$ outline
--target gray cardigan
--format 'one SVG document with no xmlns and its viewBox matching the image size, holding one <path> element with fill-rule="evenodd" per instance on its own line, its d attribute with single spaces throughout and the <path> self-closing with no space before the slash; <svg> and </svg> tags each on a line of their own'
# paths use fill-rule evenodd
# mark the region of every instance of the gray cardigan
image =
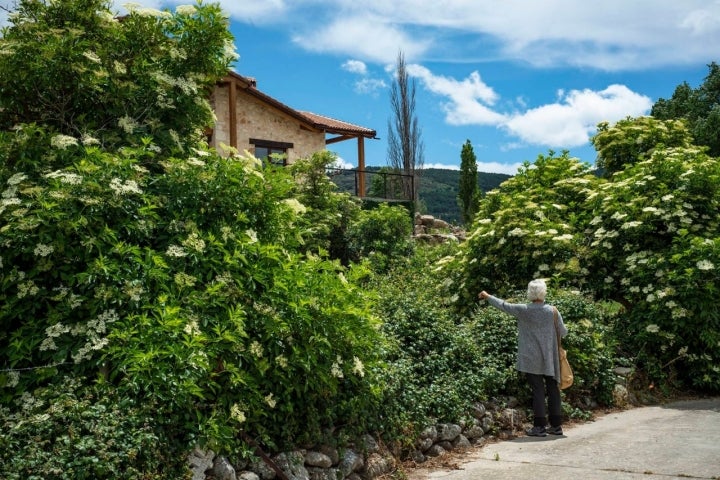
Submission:
<svg viewBox="0 0 720 480">
<path fill-rule="evenodd" d="M 544 375 L 554 377 L 559 383 L 560 377 L 560 371 L 558 351 L 553 314 L 553 306 L 543 303 L 513 304 L 490 295 L 488 299 L 489 304 L 517 318 L 518 332 L 518 345 L 517 370 L 521 372 Z M 565 336 L 568 331 L 563 322 L 562 317 L 558 311 L 558 326 L 561 337 Z"/>
</svg>

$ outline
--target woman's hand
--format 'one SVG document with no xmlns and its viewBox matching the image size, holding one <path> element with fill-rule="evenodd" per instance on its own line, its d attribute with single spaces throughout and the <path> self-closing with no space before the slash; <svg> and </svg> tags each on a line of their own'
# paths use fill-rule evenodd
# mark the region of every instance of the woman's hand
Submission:
<svg viewBox="0 0 720 480">
<path fill-rule="evenodd" d="M 484 300 L 491 296 L 484 290 L 478 294 L 478 297 L 482 300 Z"/>
</svg>

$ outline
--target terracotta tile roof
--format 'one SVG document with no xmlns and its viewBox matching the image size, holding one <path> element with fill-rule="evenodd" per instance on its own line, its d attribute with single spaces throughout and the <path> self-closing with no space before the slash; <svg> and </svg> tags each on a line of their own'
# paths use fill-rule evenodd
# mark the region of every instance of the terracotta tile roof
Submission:
<svg viewBox="0 0 720 480">
<path fill-rule="evenodd" d="M 347 134 L 360 135 L 369 138 L 374 138 L 376 135 L 376 131 L 371 129 L 345 122 L 321 115 L 306 111 L 299 111 L 300 114 L 308 118 L 309 121 L 317 127 L 326 131 L 327 132 L 337 134 Z"/>
<path fill-rule="evenodd" d="M 376 131 L 371 129 L 345 122 L 335 119 L 310 112 L 296 110 L 266 94 L 257 89 L 255 79 L 250 77 L 246 77 L 230 71 L 227 76 L 223 79 L 223 83 L 235 83 L 246 92 L 299 120 L 304 122 L 317 129 L 333 134 L 359 136 L 370 138 L 376 138 Z"/>
</svg>

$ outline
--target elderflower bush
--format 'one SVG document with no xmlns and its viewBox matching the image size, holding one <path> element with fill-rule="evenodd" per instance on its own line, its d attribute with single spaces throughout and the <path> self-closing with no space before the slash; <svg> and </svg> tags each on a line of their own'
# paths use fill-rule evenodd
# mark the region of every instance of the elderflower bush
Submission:
<svg viewBox="0 0 720 480">
<path fill-rule="evenodd" d="M 315 256 L 298 253 L 295 202 L 286 202 L 292 179 L 281 171 L 266 171 L 253 159 L 206 154 L 202 165 L 175 157 L 159 161 L 164 173 L 157 176 L 137 163 L 153 153 L 149 145 L 112 154 L 93 147 L 75 146 L 75 164 L 51 175 L 22 172 L 0 175 L 5 186 L 0 236 L 3 277 L 0 341 L 14 376 L 0 377 L 5 398 L 45 383 L 48 377 L 62 371 L 93 377 L 101 364 L 106 379 L 131 397 L 166 406 L 168 415 L 218 451 L 237 444 L 238 431 L 246 431 L 275 449 L 295 441 L 314 441 L 336 421 L 362 429 L 363 419 L 356 414 L 373 409 L 373 369 L 376 347 L 381 341 L 361 291 L 346 279 L 340 266 Z"/>
<path fill-rule="evenodd" d="M 467 241 L 450 261 L 438 266 L 453 280 L 448 286 L 449 291 L 457 294 L 457 304 L 462 309 L 470 308 L 475 302 L 477 293 L 483 289 L 493 289 L 498 293 L 512 290 L 534 278 L 552 277 L 571 284 L 578 279 L 585 267 L 578 253 L 583 247 L 583 220 L 587 214 L 581 209 L 583 202 L 601 180 L 591 174 L 588 166 L 569 156 L 567 152 L 557 157 L 551 152 L 548 157 L 540 155 L 533 165 L 526 164 L 517 175 L 503 183 L 496 191 L 489 192 L 481 201 Z"/>
<path fill-rule="evenodd" d="M 479 290 L 490 288 L 500 294 L 538 277 L 552 278 L 556 286 L 578 286 L 599 299 L 610 299 L 625 306 L 616 331 L 621 341 L 621 356 L 634 359 L 637 367 L 654 382 L 675 381 L 680 388 L 689 386 L 712 391 L 720 391 L 718 325 L 712 304 L 717 294 L 717 268 L 718 212 L 720 201 L 720 167 L 717 159 L 708 156 L 703 149 L 693 146 L 682 123 L 627 119 L 615 127 L 602 129 L 599 156 L 616 158 L 606 180 L 587 175 L 579 166 L 571 168 L 564 156 L 559 159 L 539 158 L 535 165 L 521 170 L 518 175 L 484 198 L 472 232 L 459 254 L 437 267 L 447 275 L 449 292 L 457 292 L 458 307 L 470 308 Z M 660 144 L 627 141 L 641 136 L 644 128 L 652 128 L 652 135 L 666 131 L 672 149 Z M 541 242 L 536 235 L 553 231 L 553 236 Z"/>
<path fill-rule="evenodd" d="M 697 147 L 656 150 L 650 157 L 620 171 L 592 197 L 589 203 L 595 215 L 588 230 L 592 248 L 588 259 L 594 278 L 588 277 L 596 292 L 608 298 L 620 299 L 629 308 L 624 320 L 629 335 L 624 339 L 628 349 L 637 353 L 652 379 L 676 377 L 693 387 L 714 390 L 720 389 L 720 339 L 714 305 L 718 292 L 718 267 L 720 263 L 718 209 L 720 205 L 720 162 L 704 153 Z"/>
</svg>

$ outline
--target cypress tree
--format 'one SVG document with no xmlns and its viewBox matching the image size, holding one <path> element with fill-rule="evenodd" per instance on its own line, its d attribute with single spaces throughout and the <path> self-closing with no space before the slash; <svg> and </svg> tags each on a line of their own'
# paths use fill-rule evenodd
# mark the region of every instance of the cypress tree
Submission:
<svg viewBox="0 0 720 480">
<path fill-rule="evenodd" d="M 480 191 L 478 185 L 478 177 L 476 157 L 473 150 L 470 140 L 466 140 L 461 153 L 461 162 L 458 193 L 458 203 L 460 208 L 462 221 L 466 225 L 470 224 L 477 210 L 478 204 L 480 197 Z"/>
</svg>

